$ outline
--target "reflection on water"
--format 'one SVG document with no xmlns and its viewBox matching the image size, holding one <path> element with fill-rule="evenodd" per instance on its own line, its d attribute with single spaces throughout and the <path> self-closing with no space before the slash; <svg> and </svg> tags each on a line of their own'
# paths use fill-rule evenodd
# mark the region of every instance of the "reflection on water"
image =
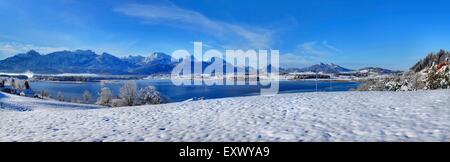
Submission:
<svg viewBox="0 0 450 162">
<path fill-rule="evenodd" d="M 242 96 L 258 95 L 260 91 L 260 86 L 252 85 L 237 85 L 233 86 L 227 85 L 203 86 L 196 86 L 192 85 L 186 86 L 174 86 L 170 80 L 136 80 L 139 89 L 149 85 L 155 86 L 158 91 L 172 102 L 182 101 L 193 98 L 198 98 L 202 97 L 207 99 Z M 115 95 L 119 95 L 120 87 L 123 85 L 124 81 L 114 81 L 112 82 L 93 82 L 81 83 L 47 82 L 31 82 L 30 84 L 33 90 L 37 92 L 44 90 L 48 91 L 51 96 L 55 97 L 59 91 L 63 94 L 66 100 L 75 99 L 82 99 L 82 95 L 85 90 L 89 91 L 92 95 L 92 102 L 96 101 L 99 92 L 102 87 L 109 87 Z M 280 81 L 280 93 L 312 92 L 316 91 L 316 81 Z M 358 86 L 359 83 L 353 82 L 340 82 L 318 81 L 317 84 L 317 91 L 347 91 Z"/>
</svg>

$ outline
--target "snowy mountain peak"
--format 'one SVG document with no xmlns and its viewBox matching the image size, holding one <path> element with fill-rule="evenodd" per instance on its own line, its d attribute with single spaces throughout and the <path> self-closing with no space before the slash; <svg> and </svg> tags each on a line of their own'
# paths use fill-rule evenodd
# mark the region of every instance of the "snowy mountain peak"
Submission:
<svg viewBox="0 0 450 162">
<path fill-rule="evenodd" d="M 335 67 L 341 67 L 339 65 L 332 63 L 331 62 L 330 66 Z"/>
<path fill-rule="evenodd" d="M 386 69 L 381 68 L 377 67 L 365 67 L 367 68 L 362 68 L 357 71 L 357 72 L 362 73 L 371 73 L 382 74 L 386 74 L 401 73 L 401 71 L 397 71 Z"/>
<path fill-rule="evenodd" d="M 316 72 L 331 73 L 335 73 L 344 72 L 353 71 L 350 69 L 344 68 L 338 65 L 332 63 L 330 64 L 322 63 L 321 61 L 321 63 L 300 69 L 300 71 L 305 72 Z"/>
<path fill-rule="evenodd" d="M 160 52 L 157 52 L 153 53 L 147 57 L 145 58 L 144 63 L 146 64 L 154 62 L 159 63 L 166 64 L 170 64 L 172 61 L 172 57 L 164 53 Z"/>
<path fill-rule="evenodd" d="M 140 55 L 132 56 L 134 55 L 128 55 L 130 56 L 123 57 L 122 60 L 129 62 L 130 64 L 139 65 L 137 64 L 142 64 L 145 59 L 146 58 Z"/>
</svg>

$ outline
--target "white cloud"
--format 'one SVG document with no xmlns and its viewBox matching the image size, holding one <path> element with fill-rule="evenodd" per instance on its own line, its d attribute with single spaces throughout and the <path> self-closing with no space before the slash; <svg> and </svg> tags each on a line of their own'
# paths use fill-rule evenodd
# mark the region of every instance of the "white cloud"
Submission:
<svg viewBox="0 0 450 162">
<path fill-rule="evenodd" d="M 332 55 L 335 54 L 342 53 L 342 50 L 341 50 L 330 44 L 326 41 L 319 42 L 315 41 L 308 41 L 310 42 L 305 42 L 297 45 L 293 52 L 288 53 L 280 55 L 280 64 L 284 67 L 303 67 L 318 63 L 319 62 L 326 62 L 327 58 Z"/>
<path fill-rule="evenodd" d="M 243 44 L 240 42 L 244 41 L 253 48 L 268 48 L 271 43 L 272 32 L 263 28 L 253 27 L 249 27 L 237 24 L 215 20 L 211 19 L 200 13 L 195 11 L 181 8 L 173 4 L 156 5 L 154 4 L 128 4 L 116 8 L 115 11 L 128 16 L 141 18 L 145 23 L 152 24 L 162 24 L 176 26 L 180 28 L 199 31 L 216 37 L 220 39 L 238 44 Z"/>
<path fill-rule="evenodd" d="M 312 60 L 311 59 L 306 57 L 302 55 L 299 55 L 291 53 L 287 53 L 285 54 L 281 54 L 280 57 L 280 66 L 285 68 L 298 67 L 304 67 L 310 65 Z"/>
<path fill-rule="evenodd" d="M 0 45 L 0 58 L 11 56 L 20 53 L 24 53 L 31 50 L 34 50 L 42 54 L 45 54 L 57 51 L 68 50 L 70 49 L 63 47 L 54 47 L 42 46 L 38 46 L 30 44 L 24 44 L 13 42 L 1 42 Z"/>
<path fill-rule="evenodd" d="M 339 49 L 332 45 L 328 44 L 328 42 L 326 41 L 322 41 L 322 45 L 323 45 L 329 49 L 336 52 L 341 53 L 342 53 L 342 50 Z"/>
<path fill-rule="evenodd" d="M 333 54 L 342 52 L 341 50 L 327 43 L 327 41 L 323 41 L 319 43 L 315 41 L 309 41 L 311 42 L 307 42 L 297 45 L 297 48 L 300 52 L 302 54 L 310 55 L 318 57 L 324 57 Z"/>
</svg>

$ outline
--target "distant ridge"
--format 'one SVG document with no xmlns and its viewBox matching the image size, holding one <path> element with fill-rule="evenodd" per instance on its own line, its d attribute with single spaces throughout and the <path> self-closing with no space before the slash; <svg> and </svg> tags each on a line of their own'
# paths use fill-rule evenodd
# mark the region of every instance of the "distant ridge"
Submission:
<svg viewBox="0 0 450 162">
<path fill-rule="evenodd" d="M 120 58 L 107 53 L 97 54 L 90 50 L 60 51 L 43 55 L 31 49 L 30 51 L 10 57 L 0 61 L 0 71 L 5 72 L 18 73 L 26 71 L 31 71 L 35 73 L 49 74 L 70 73 L 83 73 L 106 74 L 142 74 L 165 73 L 169 72 L 174 67 L 176 63 L 172 61 L 171 56 L 163 53 L 153 53 L 147 57 L 139 56 Z"/>
<path fill-rule="evenodd" d="M 376 67 L 367 67 L 355 70 L 343 67 L 333 63 L 328 64 L 324 63 L 320 63 L 308 67 L 300 68 L 296 68 L 280 69 L 281 74 L 282 73 L 292 73 L 296 72 L 298 73 L 307 72 L 322 73 L 331 74 L 348 73 L 352 73 L 364 75 L 371 74 L 381 75 L 388 74 L 397 74 L 402 72 L 403 71 L 398 71 L 392 70 Z"/>
<path fill-rule="evenodd" d="M 31 49 L 30 51 L 12 56 L 0 61 L 0 72 L 17 73 L 22 73 L 27 71 L 31 71 L 35 73 L 46 74 L 79 73 L 106 74 L 119 75 L 140 75 L 163 74 L 169 74 L 172 70 L 179 62 L 179 60 L 174 60 L 171 56 L 161 52 L 155 52 L 145 57 L 140 55 L 134 56 L 130 55 L 122 58 L 117 57 L 108 53 L 97 54 L 90 50 L 60 51 L 43 55 Z M 324 63 L 321 63 L 303 68 L 298 68 L 280 69 L 280 73 L 303 72 L 330 73 L 361 72 L 367 72 L 383 74 L 395 73 L 396 71 L 381 68 L 373 67 L 364 68 L 357 70 L 348 69 L 333 63 L 328 64 Z M 214 62 L 214 60 L 221 61 L 228 67 L 233 67 L 231 64 L 222 59 L 215 58 L 210 61 L 202 62 L 204 68 Z M 235 67 L 239 69 L 243 67 Z M 196 62 L 197 64 L 201 62 Z"/>
<path fill-rule="evenodd" d="M 332 64 L 320 63 L 308 67 L 300 68 L 295 68 L 283 69 L 279 71 L 289 72 L 287 73 L 294 72 L 307 72 L 324 73 L 333 73 L 348 72 L 353 71 L 353 70 L 342 67 L 338 65 L 331 63 Z"/>
</svg>

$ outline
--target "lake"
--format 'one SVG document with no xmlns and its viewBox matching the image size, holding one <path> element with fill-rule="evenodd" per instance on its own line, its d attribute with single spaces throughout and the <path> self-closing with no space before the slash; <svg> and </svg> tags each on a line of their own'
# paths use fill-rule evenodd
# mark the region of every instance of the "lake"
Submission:
<svg viewBox="0 0 450 162">
<path fill-rule="evenodd" d="M 228 85 L 202 86 L 174 86 L 170 80 L 138 80 L 136 81 L 138 88 L 142 88 L 151 85 L 155 87 L 159 92 L 171 102 L 177 102 L 200 97 L 207 99 L 230 97 L 244 96 L 259 95 L 261 86 L 251 85 L 236 85 L 232 86 Z M 38 81 L 34 82 L 30 82 L 30 85 L 33 90 L 37 92 L 44 90 L 48 91 L 53 98 L 56 98 L 58 91 L 62 93 L 66 100 L 74 99 L 78 99 L 82 100 L 82 95 L 85 90 L 89 91 L 92 95 L 92 99 L 91 103 L 94 103 L 98 97 L 102 87 L 109 87 L 115 95 L 118 95 L 120 91 L 120 87 L 124 84 L 125 81 L 97 82 L 86 82 L 82 83 L 64 82 L 45 82 Z M 316 91 L 316 81 L 280 81 L 279 93 L 287 93 L 310 92 Z M 356 82 L 341 82 L 317 81 L 317 91 L 347 91 L 357 87 L 360 84 Z"/>
</svg>

